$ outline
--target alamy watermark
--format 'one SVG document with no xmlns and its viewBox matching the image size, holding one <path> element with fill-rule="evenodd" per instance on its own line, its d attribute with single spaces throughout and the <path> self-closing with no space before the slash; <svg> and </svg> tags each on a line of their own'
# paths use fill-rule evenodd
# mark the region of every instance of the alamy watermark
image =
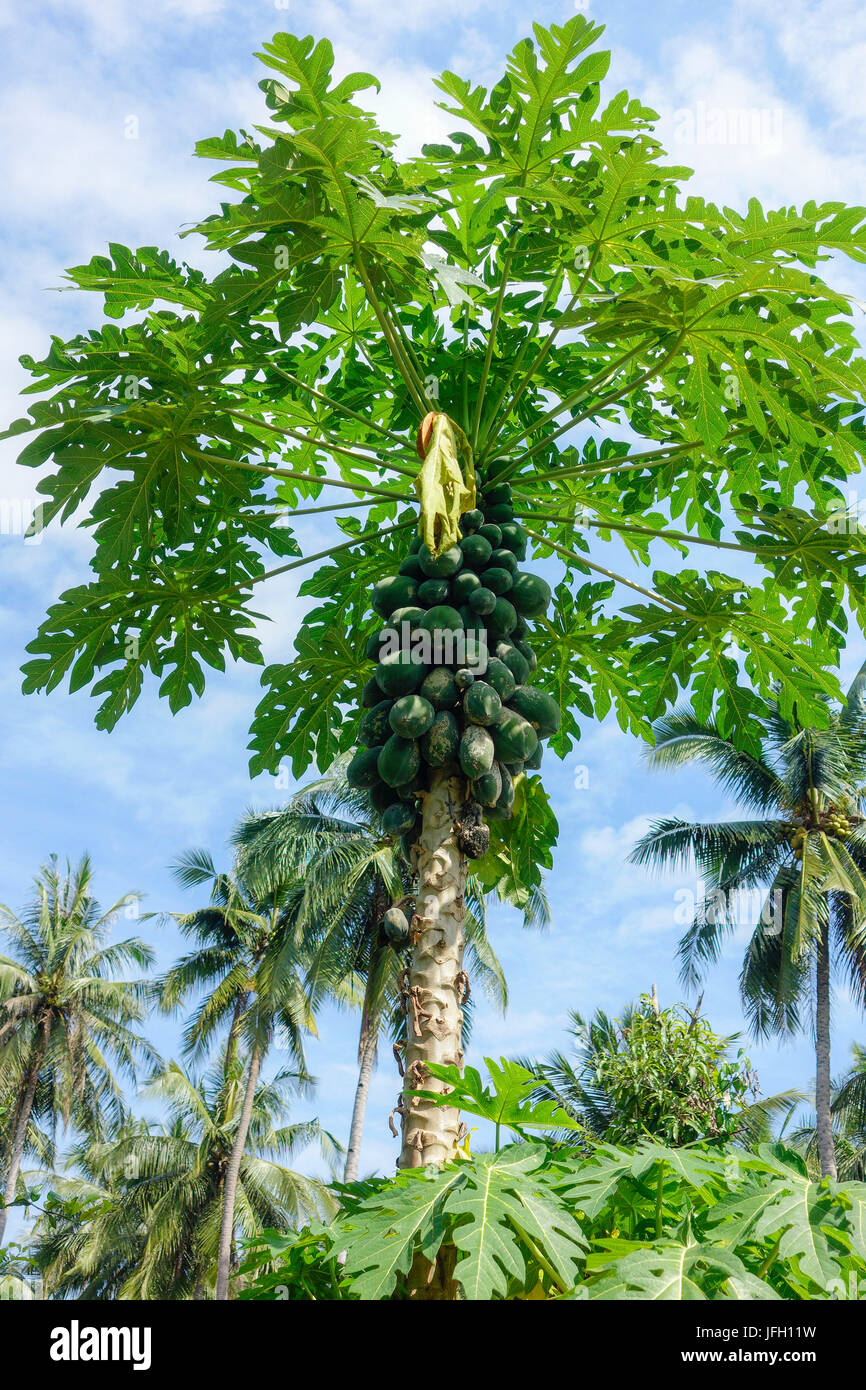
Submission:
<svg viewBox="0 0 866 1390">
<path fill-rule="evenodd" d="M 693 887 L 679 888 L 674 893 L 674 920 L 678 925 L 689 926 L 696 922 L 701 925 L 729 924 L 750 927 L 759 922 L 766 935 L 778 935 L 783 927 L 784 893 L 780 888 L 767 893 L 759 889 L 742 889 L 703 888 L 698 884 Z"/>
<path fill-rule="evenodd" d="M 680 108 L 674 112 L 674 139 L 677 143 L 693 145 L 748 146 L 764 147 L 768 152 L 779 153 L 783 146 L 783 113 L 781 107 L 725 107 L 708 105 L 705 101 L 698 101 L 694 107 Z"/>
</svg>

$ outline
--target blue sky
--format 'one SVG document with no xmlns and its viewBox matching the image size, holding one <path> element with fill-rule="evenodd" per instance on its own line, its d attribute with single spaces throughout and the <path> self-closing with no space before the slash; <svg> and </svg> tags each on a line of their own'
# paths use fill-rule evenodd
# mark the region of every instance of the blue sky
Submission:
<svg viewBox="0 0 866 1390">
<path fill-rule="evenodd" d="M 3 225 L 0 229 L 3 324 L 0 330 L 0 417 L 20 415 L 18 354 L 44 351 L 51 331 L 66 334 L 98 323 L 98 301 L 52 291 L 64 267 L 86 261 L 113 239 L 133 246 L 158 244 L 202 265 L 202 251 L 176 232 L 206 212 L 216 196 L 206 185 L 213 167 L 189 157 L 196 139 L 260 120 L 259 66 L 250 55 L 277 29 L 334 38 L 340 70 L 373 70 L 383 82 L 376 104 L 388 129 L 403 132 L 406 151 L 449 130 L 453 122 L 436 109 L 432 75 L 448 66 L 489 84 L 531 14 L 541 22 L 562 21 L 579 8 L 607 26 L 605 44 L 615 51 L 608 91 L 626 88 L 659 111 L 661 135 L 675 161 L 695 168 L 694 191 L 741 209 L 752 194 L 769 207 L 829 198 L 866 202 L 861 146 L 865 104 L 866 11 L 848 0 L 749 0 L 716 7 L 672 0 L 656 4 L 488 0 L 329 0 L 312 6 L 296 0 L 151 0 L 147 6 L 122 0 L 45 0 L 36 8 L 0 0 Z M 86 573 L 88 539 L 70 530 L 25 545 L 20 536 L 0 535 L 0 697 L 3 824 L 0 839 L 0 898 L 18 907 L 40 861 L 50 852 L 77 857 L 86 847 L 95 860 L 99 896 L 106 904 L 132 888 L 145 893 L 145 911 L 188 908 L 167 868 L 179 850 L 205 844 L 220 861 L 231 826 L 248 805 L 277 805 L 285 796 L 270 777 L 248 780 L 245 736 L 258 689 L 258 671 L 239 668 L 211 676 L 205 699 L 173 719 L 151 690 L 111 736 L 95 732 L 87 694 L 22 698 L 18 666 L 47 603 Z M 546 935 L 526 934 L 514 914 L 494 908 L 490 929 L 510 982 L 511 1005 L 504 1019 L 481 1003 L 468 1060 L 562 1047 L 568 1009 L 614 1011 L 656 981 L 664 1004 L 681 998 L 674 961 L 681 893 L 696 885 L 688 874 L 658 882 L 624 864 L 625 854 L 651 818 L 671 813 L 705 819 L 734 815 L 699 772 L 662 778 L 645 770 L 638 742 L 609 724 L 586 726 L 581 744 L 563 764 L 549 759 L 544 772 L 562 831 L 549 884 L 554 924 Z M 298 1103 L 297 1117 L 314 1111 L 345 1139 L 354 1082 L 356 1018 L 328 1011 L 308 1055 L 320 1085 L 314 1101 Z M 397 1154 L 385 1124 L 399 1085 L 386 1051 L 374 1081 L 361 1171 L 390 1168 Z M 809 1083 L 813 1066 L 807 1038 L 782 1048 L 749 1046 L 765 1092 Z M 722 1033 L 742 1028 L 736 985 L 744 929 L 708 982 L 703 1011 Z M 267 603 L 273 622 L 263 630 L 266 660 L 286 659 L 300 614 L 294 574 L 277 581 Z M 28 502 L 35 482 L 5 445 L 0 460 L 0 500 Z M 836 1069 L 865 1029 L 842 991 L 834 1004 Z M 178 945 L 172 929 L 120 920 L 116 932 L 146 931 L 166 965 Z M 845 263 L 826 272 L 840 288 L 866 299 L 866 276 Z M 706 138 L 737 123 L 740 112 L 760 137 L 744 142 Z M 151 1031 L 167 1056 L 176 1049 L 177 1027 L 161 1021 Z M 844 675 L 851 675 L 865 655 L 859 637 L 846 654 Z M 331 533 L 308 525 L 304 549 L 322 549 Z"/>
</svg>

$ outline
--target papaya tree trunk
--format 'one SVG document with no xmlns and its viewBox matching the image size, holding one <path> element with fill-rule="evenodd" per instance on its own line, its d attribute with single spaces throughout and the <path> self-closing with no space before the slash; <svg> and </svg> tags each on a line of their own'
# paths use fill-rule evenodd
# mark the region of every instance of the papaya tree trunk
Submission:
<svg viewBox="0 0 866 1390">
<path fill-rule="evenodd" d="M 466 859 L 458 844 L 455 822 L 459 820 L 463 798 L 462 778 L 454 765 L 433 772 L 429 790 L 423 797 L 421 829 L 416 851 L 417 892 L 411 927 L 411 953 L 406 978 L 407 1028 L 404 1093 L 402 1099 L 402 1147 L 398 1166 L 405 1168 L 441 1164 L 453 1158 L 458 1139 L 459 1111 L 455 1108 L 441 1106 L 410 1096 L 409 1091 L 421 1088 L 444 1093 L 449 1088 L 429 1075 L 428 1063 L 463 1066 L 462 1035 L 465 977 L 463 973 Z"/>
<path fill-rule="evenodd" d="M 238 1128 L 226 1170 L 223 1194 L 223 1204 L 218 1257 L 216 1299 L 222 1301 L 228 1300 L 228 1294 L 235 1212 L 235 1202 L 240 1169 L 250 1123 L 262 1057 L 262 1047 L 256 1043 L 251 1056 L 244 1098 Z"/>
<path fill-rule="evenodd" d="M 835 1181 L 837 1177 L 837 1170 L 831 1111 L 830 1026 L 830 972 L 829 923 L 822 925 L 818 948 L 816 979 L 816 1107 L 818 1148 L 822 1177 L 828 1176 Z"/>
<path fill-rule="evenodd" d="M 0 1244 L 2 1244 L 8 1219 L 9 1205 L 15 1198 L 18 1178 L 25 1145 L 27 1128 L 31 1115 L 40 1073 L 48 1046 L 50 1022 L 47 1017 L 40 1028 L 27 1070 L 25 1083 L 12 1136 L 5 1176 L 4 1196 L 3 1205 L 0 1209 Z"/>
</svg>

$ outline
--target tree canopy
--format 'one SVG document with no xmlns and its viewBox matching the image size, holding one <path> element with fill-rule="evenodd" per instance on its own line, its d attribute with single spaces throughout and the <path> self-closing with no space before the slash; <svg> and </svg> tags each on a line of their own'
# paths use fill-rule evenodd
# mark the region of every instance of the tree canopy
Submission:
<svg viewBox="0 0 866 1390">
<path fill-rule="evenodd" d="M 403 550 L 416 520 L 414 434 L 434 405 L 460 423 L 480 477 L 509 479 L 538 556 L 563 563 L 553 619 L 543 625 L 538 677 L 565 712 L 554 746 L 563 754 L 579 735 L 579 718 L 615 711 L 622 726 L 642 733 L 687 688 L 698 713 L 748 747 L 757 700 L 779 682 L 784 713 L 823 723 L 850 611 L 862 618 L 864 544 L 856 519 L 845 516 L 845 480 L 862 466 L 864 368 L 852 326 L 852 302 L 821 279 L 817 269 L 833 255 L 866 260 L 866 211 L 832 202 L 771 210 L 720 208 L 683 190 L 689 171 L 668 163 L 653 129 L 655 113 L 625 93 L 601 97 L 609 56 L 596 46 L 602 28 L 580 14 L 518 43 L 490 91 L 447 71 L 437 82 L 456 134 L 405 160 L 358 98 L 377 81 L 362 72 L 335 79 L 331 44 L 281 33 L 263 47 L 266 123 L 199 142 L 196 154 L 217 161 L 226 202 L 190 230 L 214 253 L 211 275 L 154 248 L 111 248 L 67 273 L 73 287 L 103 295 L 107 322 L 24 361 L 39 399 L 6 433 L 30 435 L 19 462 L 50 469 L 38 485 L 44 504 L 35 526 L 76 518 L 94 537 L 93 576 L 59 596 L 30 647 L 25 689 L 90 688 L 105 730 L 133 705 L 150 671 L 176 711 L 204 692 L 206 668 L 222 670 L 227 660 L 262 663 L 255 594 L 269 574 L 321 560 L 300 591 L 316 601 L 295 637 L 295 656 L 263 670 L 264 693 L 251 723 L 251 769 L 325 767 L 355 740 L 354 722 L 332 717 L 360 693 L 359 653 L 372 630 L 366 596 Z M 671 547 L 674 563 L 642 583 L 603 564 L 602 543 L 620 540 L 637 566 L 650 566 L 653 540 Z M 320 554 L 301 556 L 296 517 L 331 514 L 344 538 Z M 697 563 L 728 547 L 757 566 L 752 582 Z"/>
</svg>

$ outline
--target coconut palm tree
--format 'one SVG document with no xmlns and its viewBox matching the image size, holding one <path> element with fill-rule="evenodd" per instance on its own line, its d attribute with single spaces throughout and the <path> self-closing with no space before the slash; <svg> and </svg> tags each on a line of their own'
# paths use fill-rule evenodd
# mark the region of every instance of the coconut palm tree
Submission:
<svg viewBox="0 0 866 1390">
<path fill-rule="evenodd" d="M 70 1157 L 75 1172 L 52 1180 L 52 1188 L 65 1206 L 63 1212 L 37 1222 L 34 1234 L 35 1257 L 51 1293 L 62 1298 L 183 1299 L 213 1297 L 217 1283 L 225 1182 L 237 1133 L 244 1117 L 246 1067 L 228 1043 L 200 1080 L 173 1061 L 153 1078 L 143 1092 L 166 1107 L 166 1121 L 156 1126 L 139 1120 L 125 1126 L 107 1141 L 80 1144 Z M 295 1229 L 306 1221 L 332 1214 L 336 1203 L 324 1184 L 288 1169 L 283 1161 L 313 1141 L 330 1160 L 336 1144 L 315 1120 L 294 1124 L 283 1123 L 289 1097 L 308 1086 L 307 1076 L 287 1068 L 256 1086 L 241 1160 L 235 1207 L 236 1228 L 245 1239 L 269 1229 Z"/>
<path fill-rule="evenodd" d="M 745 894 L 757 893 L 761 902 L 740 977 L 741 1000 L 756 1036 L 790 1033 L 802 1027 L 812 1006 L 816 1056 L 816 1108 L 821 1174 L 837 1176 L 831 1112 L 830 1033 L 831 957 L 859 1003 L 866 1003 L 866 824 L 864 820 L 864 783 L 866 779 L 866 666 L 853 682 L 842 710 L 827 706 L 827 727 L 807 727 L 778 703 L 769 703 L 754 717 L 761 745 L 755 752 L 737 748 L 712 721 L 700 721 L 690 710 L 678 710 L 656 724 L 651 766 L 670 770 L 698 760 L 707 766 L 720 786 L 759 818 L 711 824 L 691 824 L 673 817 L 655 822 L 633 851 L 630 861 L 663 869 L 695 861 L 704 883 L 704 897 L 680 945 L 683 981 L 694 987 L 741 917 Z"/>
<path fill-rule="evenodd" d="M 0 1212 L 0 1242 L 4 1234 L 9 1206 L 15 1198 L 22 1157 L 28 1144 L 44 1155 L 46 1139 L 33 1122 L 37 1117 L 54 1129 L 60 1120 L 65 1127 L 73 1117 L 79 1126 L 98 1135 L 106 1117 L 118 1121 L 124 1108 L 111 1063 L 134 1080 L 136 1061 L 158 1064 L 158 1054 L 134 1027 L 144 1016 L 145 985 L 142 978 L 117 978 L 123 970 L 145 971 L 153 961 L 150 949 L 136 937 L 110 943 L 109 934 L 118 912 L 137 902 L 137 894 L 126 894 L 104 913 L 93 895 L 91 863 L 86 854 L 76 867 L 59 868 L 55 856 L 48 860 L 35 878 L 33 895 L 20 917 L 0 904 L 0 927 L 16 953 L 0 957 L 0 1100 L 5 1100 L 10 1110 L 3 1152 L 4 1204 Z"/>
<path fill-rule="evenodd" d="M 240 1113 L 225 1175 L 216 1298 L 227 1299 L 238 1184 L 261 1068 L 278 1031 L 303 1073 L 303 1031 L 315 1027 L 303 988 L 298 965 L 305 945 L 300 927 L 304 897 L 303 885 L 297 880 L 272 879 L 265 891 L 257 894 L 244 874 L 218 873 L 208 852 L 196 849 L 180 857 L 174 873 L 184 887 L 209 887 L 210 903 L 191 913 L 174 915 L 182 931 L 196 941 L 196 948 L 157 980 L 153 989 L 163 1011 L 175 1012 L 193 991 L 205 991 L 185 1030 L 185 1049 L 188 1055 L 203 1055 L 220 1028 L 227 1027 L 226 1072 L 233 1086 L 240 1086 L 234 1062 L 242 1046 L 248 1058 Z"/>
<path fill-rule="evenodd" d="M 380 814 L 366 793 L 352 788 L 345 779 L 345 759 L 335 764 L 329 775 L 301 789 L 284 808 L 245 816 L 234 838 L 244 874 L 260 884 L 293 875 L 303 878 L 305 889 L 305 935 L 312 952 L 306 982 L 314 1007 L 329 998 L 346 1007 L 360 1007 L 358 1071 L 343 1181 L 356 1181 L 370 1084 L 383 1031 L 389 1030 L 399 1054 L 406 1020 L 401 985 L 408 940 L 390 908 L 411 902 L 412 868 L 400 838 L 383 834 Z M 467 974 L 502 1011 L 507 1005 L 507 987 L 502 969 L 487 936 L 485 897 L 472 875 L 467 881 L 465 926 Z M 545 926 L 550 918 L 544 892 L 534 887 L 520 900 L 527 926 Z"/>
<path fill-rule="evenodd" d="M 866 1049 L 854 1043 L 852 1050 L 853 1064 L 843 1077 L 833 1082 L 831 1110 L 833 1124 L 834 1144 L 839 1180 L 845 1182 L 864 1181 L 866 1177 Z M 820 1165 L 816 1117 L 812 1115 L 791 1132 L 788 1141 L 802 1153 L 810 1172 L 820 1174 Z"/>
</svg>

